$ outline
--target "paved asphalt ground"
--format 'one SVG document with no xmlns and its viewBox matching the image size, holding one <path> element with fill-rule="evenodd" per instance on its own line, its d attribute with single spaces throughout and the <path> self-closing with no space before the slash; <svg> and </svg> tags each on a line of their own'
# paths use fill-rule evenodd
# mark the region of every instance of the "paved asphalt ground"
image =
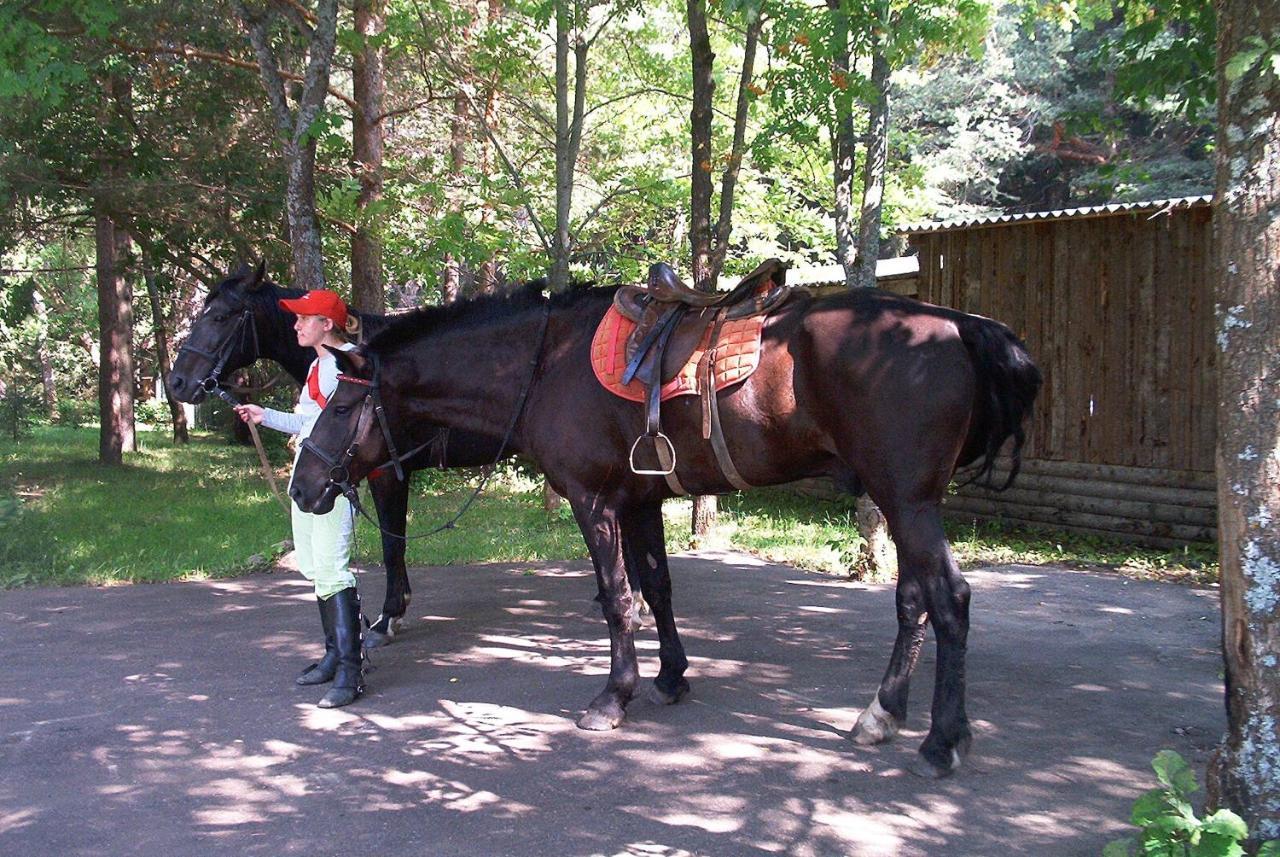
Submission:
<svg viewBox="0 0 1280 857">
<path fill-rule="evenodd" d="M 894 631 L 893 587 L 858 585 L 733 555 L 673 558 L 676 607 L 691 665 L 692 694 L 666 709 L 639 697 L 622 728 L 609 734 L 579 732 L 573 719 L 605 681 L 607 641 L 587 563 L 414 569 L 410 622 L 395 644 L 378 652 L 369 695 L 347 710 L 317 710 L 320 690 L 296 688 L 291 679 L 316 651 L 317 613 L 304 581 L 285 570 L 230 581 L 0 592 L 0 855 L 645 855 L 1035 855 L 1094 855 L 1124 831 L 1132 800 L 1154 782 L 1148 762 L 1161 747 L 1178 750 L 1199 770 L 1224 727 L 1218 605 L 1214 592 L 1055 568 L 999 567 L 968 572 L 974 590 L 967 687 L 976 743 L 966 768 L 942 782 L 917 778 L 905 769 L 926 729 L 933 674 L 932 639 L 917 670 L 909 728 L 889 745 L 859 749 L 845 736 L 885 669 Z M 656 673 L 657 638 L 649 628 L 637 638 L 645 675 Z M 381 574 L 361 575 L 365 604 L 381 604 Z"/>
</svg>

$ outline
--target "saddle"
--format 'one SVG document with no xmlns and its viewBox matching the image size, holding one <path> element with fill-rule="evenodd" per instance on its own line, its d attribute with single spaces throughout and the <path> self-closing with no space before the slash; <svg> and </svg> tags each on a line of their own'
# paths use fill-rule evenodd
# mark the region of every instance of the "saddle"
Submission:
<svg viewBox="0 0 1280 857">
<path fill-rule="evenodd" d="M 676 494 L 687 494 L 675 476 L 675 450 L 670 440 L 660 429 L 660 402 L 676 395 L 699 394 L 702 401 L 702 435 L 711 445 L 722 471 L 730 483 L 741 490 L 750 487 L 733 466 L 720 428 L 716 392 L 749 376 L 758 365 L 762 327 L 766 317 L 791 295 L 785 283 L 785 266 L 777 259 L 765 262 L 728 292 L 704 292 L 686 286 L 669 266 L 661 262 L 650 267 L 647 285 L 620 287 L 593 340 L 592 361 L 598 380 L 617 395 L 644 404 L 646 429 L 632 446 L 629 461 L 633 473 L 663 476 Z M 636 465 L 636 451 L 647 438 L 653 445 L 661 469 L 645 469 Z"/>
</svg>

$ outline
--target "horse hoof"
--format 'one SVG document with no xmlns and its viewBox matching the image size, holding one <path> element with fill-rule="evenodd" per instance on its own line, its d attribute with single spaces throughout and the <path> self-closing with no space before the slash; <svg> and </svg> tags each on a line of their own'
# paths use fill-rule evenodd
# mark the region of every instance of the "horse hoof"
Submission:
<svg viewBox="0 0 1280 857">
<path fill-rule="evenodd" d="M 364 649 L 370 649 L 380 648 L 392 643 L 402 628 L 402 623 L 400 619 L 380 616 L 378 620 L 371 624 L 365 632 L 364 637 Z"/>
<path fill-rule="evenodd" d="M 914 760 L 907 765 L 907 770 L 914 775 L 926 779 L 941 779 L 951 776 L 961 767 L 962 757 L 958 750 L 952 749 L 949 764 L 937 764 L 926 757 L 921 753 L 917 753 Z"/>
<path fill-rule="evenodd" d="M 625 711 L 614 706 L 609 706 L 607 710 L 589 709 L 578 719 L 577 724 L 578 728 L 588 731 L 609 731 L 619 727 L 625 718 Z"/>
<path fill-rule="evenodd" d="M 690 691 L 690 686 L 687 680 L 681 679 L 677 682 L 673 691 L 667 691 L 660 688 L 656 682 L 651 686 L 647 698 L 656 705 L 672 705 L 677 703 Z"/>
<path fill-rule="evenodd" d="M 872 746 L 892 739 L 898 732 L 900 725 L 880 704 L 877 696 L 873 701 L 860 715 L 850 735 L 851 739 L 860 746 Z"/>
</svg>

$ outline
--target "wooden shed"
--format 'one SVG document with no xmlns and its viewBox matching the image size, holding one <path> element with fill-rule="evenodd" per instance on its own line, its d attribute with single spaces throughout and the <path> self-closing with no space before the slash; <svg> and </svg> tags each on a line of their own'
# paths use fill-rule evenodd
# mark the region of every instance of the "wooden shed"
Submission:
<svg viewBox="0 0 1280 857">
<path fill-rule="evenodd" d="M 1215 452 L 1216 391 L 1210 197 L 1204 196 L 1003 216 L 913 226 L 903 229 L 919 256 L 918 295 L 921 300 L 995 318 L 1011 326 L 1024 339 L 1046 378 L 1025 449 L 1023 472 L 1014 488 L 999 494 L 967 486 L 947 501 L 948 514 L 1119 536 L 1162 547 L 1216 539 Z"/>
</svg>

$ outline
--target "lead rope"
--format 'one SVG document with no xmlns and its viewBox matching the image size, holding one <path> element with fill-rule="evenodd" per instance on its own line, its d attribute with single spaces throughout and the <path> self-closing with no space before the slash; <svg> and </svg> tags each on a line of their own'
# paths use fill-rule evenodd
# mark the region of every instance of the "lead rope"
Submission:
<svg viewBox="0 0 1280 857">
<path fill-rule="evenodd" d="M 250 421 L 246 422 L 257 452 L 262 473 L 272 492 L 285 514 L 291 517 L 291 506 L 284 498 L 275 479 L 274 472 L 270 465 L 256 425 Z M 221 387 L 217 386 L 211 391 L 217 396 L 234 407 L 241 404 L 237 399 Z"/>
<path fill-rule="evenodd" d="M 523 410 L 535 379 L 549 322 L 550 310 L 550 299 L 545 305 L 537 347 L 531 360 L 529 376 L 520 396 L 514 413 L 494 461 L 484 468 L 484 474 L 480 483 L 453 517 L 444 523 L 427 532 L 413 536 L 393 533 L 382 528 L 364 509 L 359 502 L 358 489 L 354 486 L 344 494 L 354 508 L 377 530 L 384 535 L 406 541 L 423 539 L 454 528 L 456 524 L 476 501 L 505 456 L 507 448 Z"/>
</svg>

